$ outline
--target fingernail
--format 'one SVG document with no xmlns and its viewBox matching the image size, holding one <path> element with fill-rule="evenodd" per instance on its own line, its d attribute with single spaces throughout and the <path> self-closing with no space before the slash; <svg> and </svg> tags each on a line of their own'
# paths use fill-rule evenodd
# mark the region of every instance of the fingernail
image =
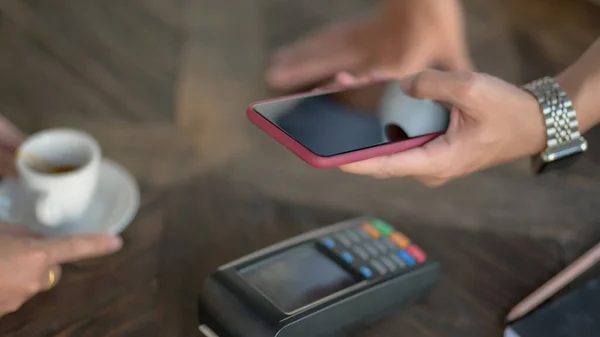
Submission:
<svg viewBox="0 0 600 337">
<path fill-rule="evenodd" d="M 111 237 L 109 241 L 108 246 L 109 250 L 113 251 L 117 251 L 121 249 L 123 245 L 123 240 L 119 237 Z"/>
</svg>

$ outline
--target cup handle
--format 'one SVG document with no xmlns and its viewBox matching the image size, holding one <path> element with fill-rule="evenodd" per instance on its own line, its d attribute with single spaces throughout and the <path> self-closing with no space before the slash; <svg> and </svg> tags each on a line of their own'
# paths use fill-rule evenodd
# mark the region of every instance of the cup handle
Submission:
<svg viewBox="0 0 600 337">
<path fill-rule="evenodd" d="M 48 196 L 44 195 L 39 197 L 36 204 L 36 215 L 39 221 L 46 225 L 51 226 L 55 226 L 59 224 L 62 219 L 62 215 L 58 208 L 54 205 Z"/>
</svg>

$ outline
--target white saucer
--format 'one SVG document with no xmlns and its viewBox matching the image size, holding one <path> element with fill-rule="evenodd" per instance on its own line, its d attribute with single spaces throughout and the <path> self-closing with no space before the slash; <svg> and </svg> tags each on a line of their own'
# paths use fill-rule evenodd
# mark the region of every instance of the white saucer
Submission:
<svg viewBox="0 0 600 337">
<path fill-rule="evenodd" d="M 119 164 L 105 158 L 101 164 L 98 187 L 92 202 L 89 207 L 80 218 L 63 223 L 55 227 L 49 227 L 41 225 L 30 215 L 21 212 L 17 219 L 23 219 L 24 225 L 41 234 L 48 236 L 57 236 L 79 234 L 107 234 L 118 235 L 131 223 L 138 211 L 140 202 L 140 196 L 139 187 L 135 179 Z M 16 205 L 21 203 L 15 200 Z"/>
</svg>

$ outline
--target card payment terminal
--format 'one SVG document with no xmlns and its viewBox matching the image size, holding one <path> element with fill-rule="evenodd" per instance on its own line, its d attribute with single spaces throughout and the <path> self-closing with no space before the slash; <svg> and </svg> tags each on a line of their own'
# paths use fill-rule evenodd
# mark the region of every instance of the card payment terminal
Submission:
<svg viewBox="0 0 600 337">
<path fill-rule="evenodd" d="M 402 233 L 383 220 L 370 217 L 360 217 L 325 227 L 265 248 L 221 267 L 206 279 L 199 300 L 200 331 L 207 337 L 305 337 L 338 336 L 357 326 L 372 322 L 421 298 L 436 284 L 441 274 L 440 264 L 432 259 L 417 245 Z"/>
</svg>

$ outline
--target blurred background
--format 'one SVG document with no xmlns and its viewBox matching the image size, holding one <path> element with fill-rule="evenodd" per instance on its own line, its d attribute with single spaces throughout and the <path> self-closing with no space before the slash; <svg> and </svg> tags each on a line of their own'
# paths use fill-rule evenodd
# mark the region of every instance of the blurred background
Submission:
<svg viewBox="0 0 600 337">
<path fill-rule="evenodd" d="M 564 229 L 574 213 L 594 206 L 585 191 L 594 191 L 598 183 L 590 178 L 595 170 L 588 163 L 600 160 L 599 146 L 592 146 L 583 163 L 558 178 L 552 175 L 532 180 L 526 162 L 516 163 L 473 176 L 432 192 L 411 182 L 381 182 L 359 177 L 350 177 L 334 170 L 315 170 L 302 163 L 249 123 L 243 113 L 248 103 L 274 95 L 266 89 L 264 74 L 271 53 L 279 47 L 294 40 L 327 23 L 364 15 L 374 6 L 375 1 L 359 0 L 1 0 L 0 5 L 0 112 L 28 133 L 57 124 L 87 129 L 100 139 L 107 154 L 130 168 L 143 183 L 171 186 L 206 171 L 218 169 L 227 171 L 231 180 L 250 182 L 267 193 L 295 201 L 368 211 L 407 211 L 436 223 L 494 228 L 499 219 L 508 221 L 500 227 L 545 234 Z M 555 74 L 576 59 L 600 33 L 600 5 L 593 0 L 463 0 L 468 20 L 469 44 L 479 71 L 490 73 L 519 85 L 540 76 Z M 332 187 L 326 192 L 314 193 L 325 180 Z M 489 223 L 468 216 L 490 214 Z M 600 141 L 596 131 L 591 131 L 589 142 Z M 584 225 L 597 219 L 591 216 L 580 221 Z M 425 202 L 436 210 L 420 207 Z M 560 204 L 568 204 L 568 209 L 554 207 Z"/>
<path fill-rule="evenodd" d="M 223 0 L 128 0 L 124 1 L 70 0 L 3 0 L 0 4 L 0 72 L 1 77 L 0 110 L 25 130 L 32 130 L 57 120 L 66 122 L 77 119 L 119 120 L 134 123 L 182 124 L 194 115 L 205 124 L 215 123 L 211 119 L 238 119 L 249 101 L 265 97 L 263 74 L 269 55 L 277 47 L 290 42 L 327 23 L 365 14 L 376 2 L 368 0 Z M 574 60 L 600 33 L 600 9 L 594 0 L 463 0 L 468 18 L 469 42 L 479 70 L 493 74 L 515 83 L 521 83 L 542 75 L 555 73 Z"/>
</svg>

